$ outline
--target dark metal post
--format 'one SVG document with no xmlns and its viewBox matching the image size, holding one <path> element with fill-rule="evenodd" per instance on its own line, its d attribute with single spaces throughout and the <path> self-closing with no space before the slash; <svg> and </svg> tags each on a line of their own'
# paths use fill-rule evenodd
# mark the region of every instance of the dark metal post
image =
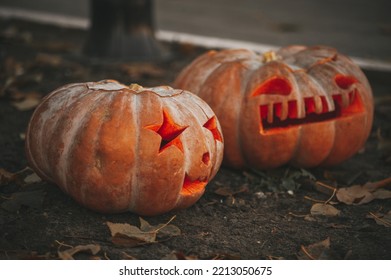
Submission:
<svg viewBox="0 0 391 280">
<path fill-rule="evenodd" d="M 117 59 L 133 61 L 155 61 L 163 59 L 167 55 L 155 38 L 154 34 L 155 30 L 153 12 L 153 0 L 90 0 L 90 24 L 89 35 L 85 44 L 84 53 L 90 56 L 115 60 Z"/>
</svg>

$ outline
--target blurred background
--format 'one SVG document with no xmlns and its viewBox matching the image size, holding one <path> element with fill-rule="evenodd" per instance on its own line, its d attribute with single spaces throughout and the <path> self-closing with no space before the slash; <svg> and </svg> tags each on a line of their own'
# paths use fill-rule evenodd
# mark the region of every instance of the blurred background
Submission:
<svg viewBox="0 0 391 280">
<path fill-rule="evenodd" d="M 331 0 L 325 1 L 303 0 L 213 0 L 154 0 L 154 9 L 155 27 L 158 32 L 172 31 L 178 39 L 181 34 L 190 34 L 204 37 L 194 37 L 202 45 L 206 39 L 217 38 L 239 41 L 239 45 L 245 42 L 255 43 L 265 47 L 272 46 L 281 46 L 290 44 L 327 45 L 335 47 L 341 52 L 354 57 L 373 60 L 374 63 L 391 65 L 391 0 Z M 57 18 L 60 23 L 83 28 L 87 28 L 89 19 L 89 0 L 0 0 L 0 16 L 4 17 L 21 11 L 36 14 L 44 20 L 44 15 L 49 15 L 51 20 Z M 211 44 L 219 44 L 218 40 Z"/>
</svg>

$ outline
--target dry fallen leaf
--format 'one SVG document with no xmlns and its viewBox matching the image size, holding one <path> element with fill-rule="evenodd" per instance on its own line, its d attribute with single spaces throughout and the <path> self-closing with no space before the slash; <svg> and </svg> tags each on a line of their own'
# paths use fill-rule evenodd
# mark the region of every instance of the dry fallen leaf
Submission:
<svg viewBox="0 0 391 280">
<path fill-rule="evenodd" d="M 33 92 L 32 93 L 26 94 L 25 98 L 23 100 L 19 101 L 12 102 L 12 105 L 17 109 L 20 111 L 27 111 L 33 109 L 40 103 L 41 99 L 41 95 Z"/>
<path fill-rule="evenodd" d="M 379 213 L 372 213 L 371 211 L 367 217 L 370 218 L 374 219 L 377 224 L 387 227 L 391 227 L 391 209 L 389 212 L 385 214 Z"/>
<path fill-rule="evenodd" d="M 147 232 L 151 232 L 156 231 L 157 233 L 157 237 L 160 238 L 164 238 L 178 236 L 181 234 L 181 230 L 177 227 L 174 225 L 168 224 L 173 220 L 171 219 L 168 223 L 164 224 L 158 224 L 157 226 L 153 226 L 148 223 L 148 222 L 141 218 L 140 219 L 140 229 L 143 231 Z"/>
<path fill-rule="evenodd" d="M 382 188 L 390 184 L 391 184 L 391 177 L 377 182 L 369 182 L 363 185 L 356 185 L 349 187 L 341 188 L 336 191 L 336 196 L 339 201 L 349 205 L 356 205 L 368 203 L 375 199 L 386 199 L 391 198 L 391 191 L 384 189 L 380 189 Z"/>
<path fill-rule="evenodd" d="M 80 252 L 88 252 L 93 255 L 96 255 L 101 249 L 100 245 L 90 244 L 88 245 L 79 245 L 75 247 L 62 251 L 58 251 L 58 255 L 60 259 L 65 260 L 74 260 L 74 255 Z"/>
<path fill-rule="evenodd" d="M 14 181 L 16 178 L 16 174 L 10 172 L 2 168 L 0 168 L 0 186 L 8 184 L 10 182 Z"/>
<path fill-rule="evenodd" d="M 301 250 L 298 255 L 298 258 L 304 260 L 309 260 L 307 259 L 314 260 L 320 260 L 329 259 L 330 241 L 329 237 L 324 240 L 307 246 L 301 245 Z"/>
<path fill-rule="evenodd" d="M 310 213 L 311 211 L 311 215 L 316 216 L 325 216 L 330 217 L 339 216 L 340 214 L 340 210 L 337 209 L 333 206 L 329 204 L 321 203 L 315 203 L 311 208 Z"/>
<path fill-rule="evenodd" d="M 112 241 L 114 244 L 127 246 L 132 247 L 138 246 L 143 244 L 155 242 L 156 236 L 156 232 L 145 232 L 141 231 L 138 227 L 128 224 L 124 223 L 114 223 L 108 222 L 106 223 L 109 228 L 111 232 L 112 237 Z"/>
<path fill-rule="evenodd" d="M 123 223 L 118 223 L 106 222 L 106 223 L 110 230 L 112 237 L 112 241 L 114 244 L 126 246 L 133 247 L 145 244 L 157 242 L 156 241 L 157 236 L 159 233 L 159 237 L 168 237 L 177 236 L 181 234 L 180 229 L 173 225 L 168 224 L 176 217 L 174 216 L 165 224 L 160 224 L 156 226 L 152 226 L 146 221 L 140 218 L 140 228 L 129 224 Z"/>
<path fill-rule="evenodd" d="M 15 182 L 18 186 L 23 186 L 35 183 L 41 182 L 42 180 L 33 170 L 27 167 L 23 169 L 14 173 L 12 173 L 2 168 L 0 168 L 0 186 L 9 184 L 11 182 Z"/>
<path fill-rule="evenodd" d="M 25 180 L 23 180 L 26 185 L 27 183 L 27 185 L 41 182 L 42 180 L 36 173 L 32 173 L 28 175 L 23 179 Z"/>
</svg>

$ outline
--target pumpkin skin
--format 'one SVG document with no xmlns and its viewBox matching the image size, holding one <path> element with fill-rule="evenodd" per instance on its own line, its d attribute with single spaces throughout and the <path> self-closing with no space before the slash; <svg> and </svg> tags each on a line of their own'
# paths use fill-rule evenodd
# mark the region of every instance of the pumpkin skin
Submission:
<svg viewBox="0 0 391 280">
<path fill-rule="evenodd" d="M 220 125 L 215 115 L 208 105 L 197 96 L 189 92 L 165 86 L 146 88 L 136 85 L 126 86 L 113 80 L 106 80 L 98 82 L 69 84 L 54 91 L 44 98 L 31 117 L 26 135 L 26 154 L 31 167 L 45 180 L 53 182 L 83 206 L 102 213 L 116 213 L 129 211 L 142 215 L 157 215 L 176 209 L 186 208 L 195 203 L 203 194 L 207 183 L 213 178 L 221 165 L 223 154 L 223 140 Z"/>
<path fill-rule="evenodd" d="M 250 50 L 238 49 L 206 52 L 181 71 L 173 86 L 188 90 L 198 95 L 209 104 L 220 120 L 225 139 L 224 164 L 237 169 L 247 168 L 268 169 L 288 164 L 305 168 L 336 165 L 349 158 L 362 148 L 368 137 L 372 126 L 374 109 L 372 91 L 367 79 L 361 69 L 347 57 L 337 52 L 334 48 L 319 46 L 287 46 L 276 51 L 260 55 Z"/>
</svg>

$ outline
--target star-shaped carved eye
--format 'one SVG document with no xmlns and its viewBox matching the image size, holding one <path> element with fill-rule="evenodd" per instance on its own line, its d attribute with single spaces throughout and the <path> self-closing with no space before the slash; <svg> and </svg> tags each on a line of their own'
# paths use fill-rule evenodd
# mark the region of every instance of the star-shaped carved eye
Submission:
<svg viewBox="0 0 391 280">
<path fill-rule="evenodd" d="M 214 116 L 206 122 L 203 126 L 204 127 L 211 131 L 215 140 L 218 141 L 222 142 L 223 140 L 222 136 L 217 127 L 216 117 Z"/>
<path fill-rule="evenodd" d="M 161 142 L 159 150 L 159 154 L 165 149 L 173 145 L 183 152 L 183 146 L 180 137 L 181 133 L 188 127 L 186 126 L 180 126 L 175 123 L 170 115 L 163 109 L 163 121 L 161 125 L 149 125 L 144 128 L 149 129 L 155 132 L 161 136 Z"/>
</svg>

